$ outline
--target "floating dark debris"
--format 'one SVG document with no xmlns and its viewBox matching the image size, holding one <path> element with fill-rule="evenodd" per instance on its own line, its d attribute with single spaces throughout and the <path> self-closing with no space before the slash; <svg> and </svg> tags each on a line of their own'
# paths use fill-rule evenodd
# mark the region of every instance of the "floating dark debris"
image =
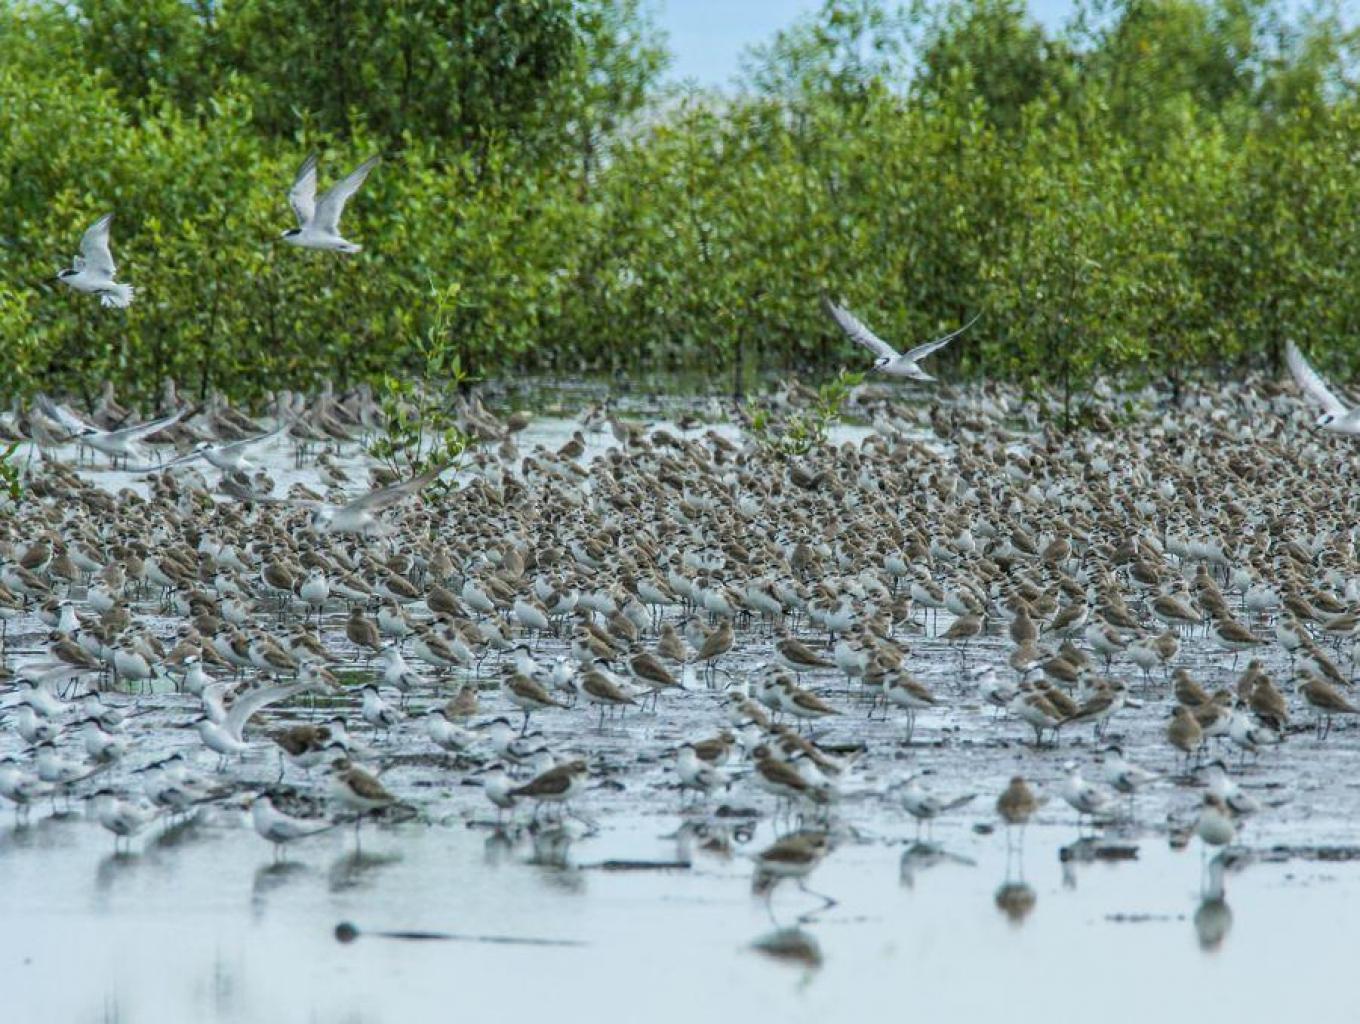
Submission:
<svg viewBox="0 0 1360 1024">
<path fill-rule="evenodd" d="M 1186 917 L 1182 914 L 1125 913 L 1120 912 L 1105 915 L 1105 920 L 1110 923 L 1131 924 L 1157 923 L 1183 921 Z"/>
<path fill-rule="evenodd" d="M 688 861 L 655 861 L 615 859 L 580 866 L 580 870 L 598 870 L 614 872 L 689 870 L 693 865 Z"/>
<path fill-rule="evenodd" d="M 342 944 L 350 944 L 363 935 L 408 941 L 449 941 L 504 945 L 549 946 L 573 947 L 586 945 L 580 941 L 529 937 L 486 935 L 473 935 L 417 930 L 401 930 L 364 932 L 351 922 L 340 922 L 334 930 L 335 939 Z"/>
<path fill-rule="evenodd" d="M 1305 846 L 1277 845 L 1260 854 L 1261 859 L 1272 862 L 1282 862 L 1295 859 L 1334 863 L 1360 861 L 1360 846 Z"/>
<path fill-rule="evenodd" d="M 1084 839 L 1060 848 L 1059 857 L 1061 862 L 1081 862 L 1102 861 L 1113 862 L 1137 860 L 1138 848 L 1135 844 L 1116 843 Z"/>
</svg>

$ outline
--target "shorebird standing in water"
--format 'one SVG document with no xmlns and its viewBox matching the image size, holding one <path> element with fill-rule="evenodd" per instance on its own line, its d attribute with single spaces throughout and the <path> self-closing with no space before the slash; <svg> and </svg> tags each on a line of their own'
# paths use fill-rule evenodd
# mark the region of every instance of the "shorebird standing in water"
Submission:
<svg viewBox="0 0 1360 1024">
<path fill-rule="evenodd" d="M 283 859 L 285 845 L 299 839 L 323 833 L 336 827 L 336 823 L 320 819 L 306 820 L 289 815 L 279 810 L 267 792 L 261 792 L 251 802 L 250 809 L 252 825 L 257 833 L 272 844 L 275 861 Z"/>
<path fill-rule="evenodd" d="M 338 755 L 336 760 L 332 762 L 329 778 L 329 794 L 344 809 L 355 812 L 355 837 L 357 847 L 361 825 L 365 816 L 395 805 L 397 800 L 374 775 L 348 760 L 348 750 L 337 744 L 331 750 Z"/>
</svg>

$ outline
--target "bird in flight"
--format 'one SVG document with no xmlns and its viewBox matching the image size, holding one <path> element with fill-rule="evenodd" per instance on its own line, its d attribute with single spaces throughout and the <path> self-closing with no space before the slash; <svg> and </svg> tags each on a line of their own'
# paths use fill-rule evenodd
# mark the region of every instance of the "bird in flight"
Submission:
<svg viewBox="0 0 1360 1024">
<path fill-rule="evenodd" d="M 157 472 L 201 458 L 220 470 L 237 473 L 246 472 L 255 467 L 247 459 L 249 449 L 273 439 L 293 424 L 286 420 L 270 432 L 227 443 L 213 444 L 209 442 L 201 442 L 190 451 L 160 466 L 146 467 L 138 472 Z"/>
<path fill-rule="evenodd" d="M 262 497 L 253 499 L 264 503 L 310 507 L 311 511 L 311 527 L 319 533 L 346 535 L 386 535 L 391 529 L 379 520 L 378 514 L 399 504 L 417 493 L 456 463 L 450 460 L 414 477 L 390 486 L 371 491 L 345 504 L 330 504 L 313 500 L 288 497 Z"/>
<path fill-rule="evenodd" d="M 136 454 L 138 443 L 152 434 L 198 412 L 198 407 L 187 406 L 173 414 L 150 422 L 113 430 L 102 430 L 86 422 L 46 396 L 39 393 L 36 403 L 43 413 L 73 433 L 79 441 L 107 455 L 115 462 L 120 456 L 126 460 Z"/>
<path fill-rule="evenodd" d="M 282 236 L 288 243 L 305 248 L 334 251 L 352 254 L 361 251 L 360 246 L 343 238 L 339 232 L 339 221 L 348 200 L 356 192 L 381 157 L 371 157 L 333 186 L 318 199 L 316 195 L 317 181 L 317 156 L 313 154 L 308 156 L 299 169 L 289 193 L 289 201 L 299 221 L 299 227 L 285 231 Z"/>
<path fill-rule="evenodd" d="M 940 349 L 975 323 L 980 314 L 961 327 L 941 337 L 918 346 L 904 353 L 899 353 L 875 334 L 847 309 L 833 302 L 824 296 L 822 301 L 827 312 L 850 339 L 868 349 L 878 357 L 873 364 L 875 369 L 886 374 L 921 381 L 932 381 L 936 379 L 925 372 L 918 366 L 919 361 Z"/>
<path fill-rule="evenodd" d="M 1309 363 L 1294 343 L 1290 340 L 1286 345 L 1286 361 L 1296 383 L 1305 394 L 1322 405 L 1324 411 L 1314 423 L 1323 430 L 1350 435 L 1360 434 L 1360 407 L 1347 408 Z"/>
<path fill-rule="evenodd" d="M 87 229 L 82 238 L 79 255 L 75 256 L 71 267 L 60 271 L 57 276 L 58 280 L 79 292 L 98 295 L 103 307 L 125 308 L 132 303 L 135 289 L 130 284 L 114 282 L 115 268 L 109 245 L 109 234 L 113 213 L 103 216 Z"/>
<path fill-rule="evenodd" d="M 323 533 L 338 534 L 360 534 L 385 532 L 377 517 L 379 512 L 397 505 L 414 495 L 436 479 L 452 465 L 451 460 L 403 482 L 370 492 L 342 506 L 320 506 L 313 510 L 313 526 Z"/>
</svg>

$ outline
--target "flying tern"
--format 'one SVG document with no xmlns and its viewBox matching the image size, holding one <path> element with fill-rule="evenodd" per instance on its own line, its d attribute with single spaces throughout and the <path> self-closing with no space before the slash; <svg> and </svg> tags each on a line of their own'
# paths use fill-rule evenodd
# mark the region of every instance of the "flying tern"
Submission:
<svg viewBox="0 0 1360 1024">
<path fill-rule="evenodd" d="M 340 236 L 338 224 L 346 203 L 362 184 L 380 158 L 375 156 L 368 159 L 330 189 L 318 199 L 316 195 L 317 181 L 317 157 L 312 153 L 304 162 L 299 169 L 289 193 L 289 201 L 299 221 L 299 227 L 285 231 L 282 236 L 285 241 L 298 247 L 342 252 L 351 254 L 361 251 L 360 246 Z"/>
<path fill-rule="evenodd" d="M 941 337 L 918 346 L 904 353 L 899 353 L 875 334 L 850 311 L 823 296 L 823 303 L 827 312 L 850 339 L 868 349 L 878 357 L 874 363 L 874 368 L 886 374 L 921 381 L 932 381 L 936 379 L 919 368 L 918 362 L 943 347 L 974 324 L 980 314 L 961 327 Z"/>
<path fill-rule="evenodd" d="M 191 451 L 172 460 L 159 467 L 147 467 L 142 472 L 157 472 L 201 458 L 224 472 L 244 473 L 256 468 L 246 457 L 250 448 L 275 438 L 289 427 L 291 423 L 284 423 L 270 432 L 228 443 L 216 444 L 209 442 L 201 442 Z"/>
<path fill-rule="evenodd" d="M 160 430 L 172 425 L 187 416 L 198 411 L 197 406 L 188 406 L 169 416 L 134 426 L 111 430 L 102 430 L 91 425 L 44 395 L 40 395 L 37 402 L 41 411 L 75 434 L 77 440 L 107 455 L 114 460 L 120 457 L 127 459 L 136 453 L 137 443 Z"/>
<path fill-rule="evenodd" d="M 1286 345 L 1286 360 L 1294 380 L 1304 393 L 1322 405 L 1324 411 L 1315 422 L 1316 427 L 1329 431 L 1349 435 L 1360 435 L 1360 407 L 1347 408 L 1309 363 L 1294 343 L 1290 341 Z"/>
<path fill-rule="evenodd" d="M 394 506 L 412 496 L 437 478 L 454 463 L 448 462 L 405 481 L 372 491 L 343 505 L 329 504 L 313 500 L 287 497 L 257 497 L 250 500 L 279 504 L 303 505 L 312 508 L 311 523 L 313 529 L 326 534 L 383 534 L 386 530 L 377 517 L 378 513 Z"/>
<path fill-rule="evenodd" d="M 59 272 L 56 279 L 79 292 L 98 295 L 102 306 L 123 309 L 132 303 L 135 290 L 130 284 L 114 282 L 116 270 L 109 246 L 109 233 L 113 214 L 109 213 L 97 220 L 83 235 L 80 246 L 80 253 L 73 260 L 72 266 Z"/>
</svg>

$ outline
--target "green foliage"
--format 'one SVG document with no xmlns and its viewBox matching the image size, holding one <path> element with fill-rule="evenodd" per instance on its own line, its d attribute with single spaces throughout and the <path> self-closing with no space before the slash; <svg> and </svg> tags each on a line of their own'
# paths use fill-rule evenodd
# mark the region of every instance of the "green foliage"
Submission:
<svg viewBox="0 0 1360 1024">
<path fill-rule="evenodd" d="M 0 453 L 0 491 L 12 502 L 17 502 L 22 498 L 24 490 L 23 475 L 23 468 L 13 460 L 19 448 L 19 441 L 8 444 Z"/>
<path fill-rule="evenodd" d="M 507 140 L 527 155 L 543 160 L 575 147 L 580 125 L 613 119 L 639 107 L 663 60 L 635 0 L 236 0 L 226 4 L 175 0 L 76 0 L 76 27 L 85 63 L 101 68 L 124 101 L 167 100 L 187 114 L 224 92 L 240 91 L 252 97 L 252 124 L 268 136 L 291 140 L 299 131 L 345 137 L 359 132 L 398 149 L 414 138 L 483 153 L 493 143 Z"/>
<path fill-rule="evenodd" d="M 922 54 L 922 69 L 915 85 L 922 96 L 946 98 L 963 82 L 981 103 L 984 115 L 1000 127 L 1015 128 L 1028 105 L 1067 88 L 1066 79 L 1072 66 L 1072 54 L 1061 41 L 1049 39 L 1041 28 L 1027 16 L 1024 0 L 977 0 L 968 3 L 956 2 L 945 5 L 926 26 Z"/>
<path fill-rule="evenodd" d="M 743 62 L 745 82 L 756 93 L 777 97 L 794 104 L 814 98 L 828 98 L 842 109 L 864 101 L 875 82 L 890 79 L 901 73 L 908 53 L 906 16 L 875 0 L 824 0 L 821 10 L 776 33 L 770 44 L 753 46 Z"/>
<path fill-rule="evenodd" d="M 450 330 L 458 300 L 458 286 L 452 285 L 442 289 L 431 286 L 434 311 L 427 332 L 413 339 L 414 371 L 401 376 L 385 375 L 381 379 L 377 396 L 383 418 L 382 433 L 367 445 L 369 453 L 403 479 L 457 462 L 473 439 L 459 427 L 454 410 L 455 395 L 470 380 L 459 355 L 453 348 Z M 449 489 L 453 485 L 440 479 L 433 486 Z"/>
<path fill-rule="evenodd" d="M 766 409 L 759 409 L 752 415 L 750 429 L 758 444 L 769 453 L 787 457 L 805 454 L 827 442 L 831 429 L 842 420 L 844 405 L 854 388 L 863 382 L 863 374 L 851 372 L 841 369 L 836 377 L 823 383 L 817 390 L 815 400 L 806 408 L 797 410 L 782 418 L 776 418 Z"/>
<path fill-rule="evenodd" d="M 1276 365 L 1286 337 L 1357 362 L 1360 191 L 1352 185 L 1360 144 L 1354 37 L 1332 15 L 1290 19 L 1272 0 L 1090 0 L 1064 33 L 1050 37 L 1015 0 L 959 0 L 943 6 L 834 0 L 751 54 L 740 93 L 657 92 L 664 57 L 639 0 L 378 0 L 82 1 L 68 5 L 0 0 L 0 338 L 12 393 L 43 387 L 88 393 L 104 377 L 145 400 L 168 375 L 199 396 L 218 388 L 246 401 L 332 377 L 341 388 L 368 380 L 405 406 L 444 401 L 451 364 L 477 373 L 701 370 L 741 393 L 755 374 L 868 363 L 819 311 L 817 294 L 835 293 L 891 343 L 904 347 L 985 314 L 961 341 L 931 357 L 932 373 L 1010 377 L 1077 397 L 1099 373 L 1164 375 L 1174 384 L 1197 369 Z M 310 149 L 321 152 L 322 187 L 373 152 L 386 157 L 345 212 L 345 231 L 365 248 L 352 258 L 293 250 L 277 240 L 292 218 L 284 196 L 297 164 Z M 110 209 L 120 275 L 140 290 L 128 311 L 106 310 L 52 282 L 88 223 Z M 452 282 L 457 301 L 427 302 L 426 281 Z M 410 377 L 414 391 L 394 398 L 388 383 Z M 430 337 L 449 362 L 431 369 Z"/>
</svg>

